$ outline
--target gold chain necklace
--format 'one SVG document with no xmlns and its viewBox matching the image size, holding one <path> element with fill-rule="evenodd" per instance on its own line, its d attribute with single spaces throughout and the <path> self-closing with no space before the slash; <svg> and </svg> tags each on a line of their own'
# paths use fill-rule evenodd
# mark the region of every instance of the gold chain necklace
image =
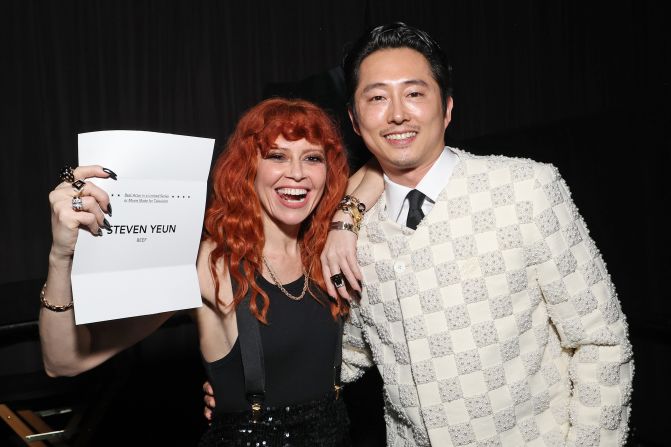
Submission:
<svg viewBox="0 0 671 447">
<path fill-rule="evenodd" d="M 265 256 L 261 256 L 267 269 L 275 284 L 286 296 L 295 301 L 300 301 L 304 296 L 307 290 L 308 286 L 308 276 L 306 273 L 304 268 L 302 268 L 304 278 L 304 283 L 302 291 L 300 295 L 296 296 L 289 293 L 282 285 L 278 279 L 270 265 Z"/>
</svg>

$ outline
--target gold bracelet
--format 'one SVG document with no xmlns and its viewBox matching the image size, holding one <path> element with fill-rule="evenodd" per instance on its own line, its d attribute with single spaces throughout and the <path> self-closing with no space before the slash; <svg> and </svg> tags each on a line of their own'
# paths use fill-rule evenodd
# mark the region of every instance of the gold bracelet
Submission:
<svg viewBox="0 0 671 447">
<path fill-rule="evenodd" d="M 349 195 L 345 195 L 338 205 L 338 209 L 349 215 L 353 218 L 353 224 L 357 231 L 358 232 L 366 209 L 365 204 L 361 203 L 356 197 Z"/>
<path fill-rule="evenodd" d="M 63 312 L 68 310 L 72 308 L 74 304 L 72 300 L 66 305 L 55 305 L 48 302 L 45 297 L 46 287 L 46 282 L 45 282 L 40 293 L 40 299 L 42 306 L 51 311 L 56 312 Z"/>
<path fill-rule="evenodd" d="M 341 221 L 335 221 L 330 223 L 329 230 L 346 230 L 350 231 L 356 235 L 358 236 L 358 229 L 355 225 Z"/>
<path fill-rule="evenodd" d="M 354 206 L 349 206 L 345 205 L 338 208 L 345 213 L 351 216 L 353 221 L 353 225 L 357 232 L 359 231 L 362 219 L 363 219 L 363 215 L 359 213 L 358 209 Z"/>
</svg>

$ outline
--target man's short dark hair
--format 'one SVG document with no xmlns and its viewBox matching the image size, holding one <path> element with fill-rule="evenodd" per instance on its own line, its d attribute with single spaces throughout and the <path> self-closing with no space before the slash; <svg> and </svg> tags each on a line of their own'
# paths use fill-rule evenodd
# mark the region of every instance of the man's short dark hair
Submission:
<svg viewBox="0 0 671 447">
<path fill-rule="evenodd" d="M 447 103 L 447 98 L 452 96 L 451 67 L 447 56 L 436 41 L 426 32 L 408 25 L 402 22 L 396 22 L 369 29 L 353 43 L 346 53 L 342 64 L 344 72 L 348 98 L 348 105 L 353 111 L 354 101 L 354 95 L 359 79 L 360 65 L 365 58 L 378 50 L 398 48 L 410 48 L 420 53 L 427 59 L 434 79 L 438 83 L 440 91 L 444 111 Z"/>
</svg>

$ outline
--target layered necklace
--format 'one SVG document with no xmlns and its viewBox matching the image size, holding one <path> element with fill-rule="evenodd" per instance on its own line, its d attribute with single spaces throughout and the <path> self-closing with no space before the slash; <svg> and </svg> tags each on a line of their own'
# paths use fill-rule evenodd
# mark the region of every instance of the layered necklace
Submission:
<svg viewBox="0 0 671 447">
<path fill-rule="evenodd" d="M 265 256 L 261 256 L 267 269 L 276 286 L 281 290 L 283 294 L 294 301 L 298 301 L 302 300 L 308 288 L 309 276 L 305 271 L 305 270 L 302 266 L 302 270 L 304 279 L 304 283 L 302 291 L 299 296 L 295 296 L 291 294 L 286 290 L 278 279 L 276 275 Z"/>
</svg>

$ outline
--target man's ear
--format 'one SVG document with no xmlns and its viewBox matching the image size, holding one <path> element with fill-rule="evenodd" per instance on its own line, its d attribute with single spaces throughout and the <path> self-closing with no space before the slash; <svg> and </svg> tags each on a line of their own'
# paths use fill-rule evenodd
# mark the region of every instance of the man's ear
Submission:
<svg viewBox="0 0 671 447">
<path fill-rule="evenodd" d="M 361 136 L 361 135 L 356 114 L 356 112 L 353 108 L 352 106 L 348 106 L 347 111 L 348 109 L 348 114 L 354 130 L 357 135 Z"/>
<path fill-rule="evenodd" d="M 445 113 L 444 122 L 444 128 L 446 129 L 451 121 L 452 112 L 453 106 L 453 100 L 451 96 L 448 96 L 446 99 Z"/>
</svg>

